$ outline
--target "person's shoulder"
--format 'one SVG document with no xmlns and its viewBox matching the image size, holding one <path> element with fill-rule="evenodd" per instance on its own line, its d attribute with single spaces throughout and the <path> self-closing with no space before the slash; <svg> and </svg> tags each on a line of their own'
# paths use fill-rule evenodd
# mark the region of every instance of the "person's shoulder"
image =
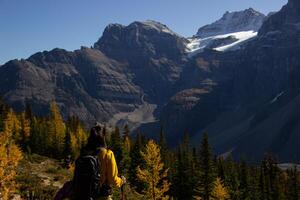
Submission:
<svg viewBox="0 0 300 200">
<path fill-rule="evenodd" d="M 109 148 L 107 148 L 106 153 L 107 155 L 112 156 L 114 154 L 112 150 Z"/>
</svg>

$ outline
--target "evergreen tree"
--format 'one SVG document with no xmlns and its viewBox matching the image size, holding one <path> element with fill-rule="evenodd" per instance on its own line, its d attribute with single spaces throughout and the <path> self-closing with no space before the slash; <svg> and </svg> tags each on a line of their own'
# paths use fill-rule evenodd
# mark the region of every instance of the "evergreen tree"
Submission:
<svg viewBox="0 0 300 200">
<path fill-rule="evenodd" d="M 28 101 L 26 101 L 25 108 L 25 118 L 29 120 L 29 121 L 33 121 L 32 120 L 34 116 L 33 113 L 32 108 Z"/>
<path fill-rule="evenodd" d="M 284 194 L 280 191 L 278 179 L 278 175 L 279 170 L 277 166 L 277 164 L 274 158 L 270 155 L 266 155 L 262 163 L 261 170 L 260 182 L 261 188 L 261 199 L 269 200 L 278 199 L 282 199 Z"/>
<path fill-rule="evenodd" d="M 288 200 L 300 200 L 300 186 L 299 173 L 296 166 L 289 170 L 288 171 L 288 178 L 289 176 L 288 183 L 288 196 L 287 194 Z"/>
<path fill-rule="evenodd" d="M 218 176 L 221 180 L 223 182 L 225 182 L 225 169 L 224 162 L 223 158 L 218 158 L 216 164 L 217 162 Z"/>
<path fill-rule="evenodd" d="M 260 193 L 259 197 L 260 195 L 260 200 L 264 200 L 268 198 L 268 185 L 266 183 L 264 163 L 263 161 L 262 164 L 260 168 L 259 186 L 260 190 L 259 195 Z"/>
<path fill-rule="evenodd" d="M 146 188 L 143 192 L 143 193 L 147 199 L 155 200 L 164 199 L 169 199 L 169 197 L 165 194 L 168 192 L 170 184 L 169 183 L 166 179 L 168 171 L 169 170 L 164 170 L 164 165 L 161 161 L 160 149 L 159 148 L 152 139 L 147 143 L 146 147 L 145 152 L 141 152 L 142 158 L 144 159 L 145 163 L 145 168 L 142 169 L 139 165 L 137 168 L 137 177 L 148 186 Z"/>
<path fill-rule="evenodd" d="M 175 163 L 175 173 L 172 179 L 171 193 L 172 193 L 179 199 L 191 199 L 193 196 L 194 191 L 195 187 L 195 180 L 196 176 L 192 173 L 197 173 L 195 172 L 199 170 L 193 165 L 193 155 L 192 155 L 189 141 L 189 137 L 188 133 L 185 133 L 182 144 L 181 143 L 177 151 L 177 159 Z"/>
<path fill-rule="evenodd" d="M 119 128 L 116 126 L 114 131 L 112 132 L 110 140 L 110 144 L 111 144 L 110 148 L 113 150 L 116 160 L 118 166 L 122 166 L 120 164 L 123 158 L 123 153 L 122 142 Z"/>
<path fill-rule="evenodd" d="M 228 188 L 229 194 L 232 200 L 238 200 L 240 199 L 239 186 L 240 183 L 239 182 L 238 173 L 238 169 L 231 155 L 227 160 L 225 164 L 225 185 Z"/>
<path fill-rule="evenodd" d="M 7 113 L 9 109 L 5 103 L 3 102 L 1 98 L 0 99 L 0 131 L 3 131 L 4 127 L 4 123 Z"/>
<path fill-rule="evenodd" d="M 127 175 L 129 170 L 131 160 L 130 155 L 131 145 L 130 134 L 130 130 L 128 125 L 125 125 L 123 134 L 123 138 L 122 145 L 123 143 L 122 150 L 122 155 L 121 166 L 121 170 L 120 170 L 123 174 Z"/>
<path fill-rule="evenodd" d="M 21 113 L 20 118 L 21 131 L 20 136 L 21 136 L 21 140 L 20 142 L 24 150 L 28 150 L 29 145 L 30 131 L 31 131 L 30 120 L 27 118 L 25 113 L 23 113 L 25 112 Z"/>
<path fill-rule="evenodd" d="M 259 168 L 256 166 L 247 166 L 248 170 L 249 178 L 249 193 L 248 191 L 251 200 L 258 200 L 260 199 L 259 190 L 260 190 L 259 185 Z"/>
<path fill-rule="evenodd" d="M 133 147 L 130 153 L 131 160 L 130 164 L 129 173 L 129 181 L 131 185 L 137 192 L 141 192 L 145 189 L 146 185 L 138 179 L 136 171 L 137 167 L 139 166 L 142 168 L 146 167 L 145 166 L 145 161 L 144 161 L 140 152 L 145 150 L 143 148 L 144 145 L 142 139 L 142 137 L 140 133 L 138 133 L 135 140 Z"/>
<path fill-rule="evenodd" d="M 124 151 L 126 152 L 130 152 L 131 145 L 130 138 L 130 130 L 128 125 L 126 124 L 124 128 L 123 137 Z"/>
<path fill-rule="evenodd" d="M 239 183 L 240 198 L 244 200 L 248 200 L 251 199 L 250 194 L 249 176 L 249 174 L 246 162 L 242 159 L 240 167 L 240 185 Z"/>
<path fill-rule="evenodd" d="M 67 158 L 69 158 L 69 156 L 74 159 L 75 159 L 75 155 L 73 155 L 71 137 L 71 132 L 69 127 L 67 125 L 65 139 L 64 143 L 65 145 L 63 155 L 65 156 L 65 160 Z"/>
<path fill-rule="evenodd" d="M 167 165 L 169 164 L 167 160 L 168 156 L 168 149 L 165 136 L 164 131 L 162 126 L 161 125 L 159 136 L 159 142 L 161 153 L 162 158 L 163 162 Z"/>
<path fill-rule="evenodd" d="M 205 132 L 201 145 L 200 152 L 200 179 L 198 183 L 197 187 L 195 191 L 195 196 L 201 197 L 202 200 L 209 200 L 214 187 L 214 183 L 216 176 L 215 172 L 215 168 L 213 160 L 213 158 L 208 140 L 208 136 Z"/>
</svg>

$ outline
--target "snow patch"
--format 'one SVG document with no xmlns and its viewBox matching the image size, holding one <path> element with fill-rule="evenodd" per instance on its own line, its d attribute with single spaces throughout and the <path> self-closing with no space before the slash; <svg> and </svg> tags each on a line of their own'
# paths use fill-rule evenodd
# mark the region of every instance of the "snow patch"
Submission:
<svg viewBox="0 0 300 200">
<path fill-rule="evenodd" d="M 186 45 L 186 49 L 187 53 L 191 56 L 202 51 L 211 44 L 215 41 L 221 39 L 225 39 L 231 37 L 237 40 L 227 45 L 219 46 L 212 49 L 219 51 L 224 51 L 236 49 L 243 43 L 257 36 L 257 32 L 253 31 L 240 31 L 242 32 L 238 32 L 225 34 L 203 38 L 196 37 L 188 39 L 189 43 Z"/>
<path fill-rule="evenodd" d="M 257 36 L 258 33 L 253 31 L 244 31 L 246 32 L 242 32 L 234 33 L 233 35 L 237 40 L 237 41 L 231 44 L 223 46 L 216 48 L 215 49 L 215 50 L 220 51 L 225 51 L 231 49 L 232 47 L 236 47 L 236 46 L 241 44 L 246 41 Z"/>
<path fill-rule="evenodd" d="M 276 102 L 284 93 L 285 92 L 282 92 L 278 94 L 270 101 L 270 104 L 272 104 Z"/>
</svg>

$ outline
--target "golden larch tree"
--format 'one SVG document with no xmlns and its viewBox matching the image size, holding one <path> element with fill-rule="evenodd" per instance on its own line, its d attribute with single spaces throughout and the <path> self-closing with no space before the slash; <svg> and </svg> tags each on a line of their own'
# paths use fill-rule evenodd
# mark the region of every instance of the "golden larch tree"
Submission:
<svg viewBox="0 0 300 200">
<path fill-rule="evenodd" d="M 146 189 L 144 189 L 143 193 L 147 199 L 156 200 L 162 200 L 169 199 L 168 195 L 165 193 L 169 191 L 170 184 L 166 179 L 168 173 L 168 169 L 164 171 L 164 165 L 161 160 L 160 148 L 159 147 L 153 140 L 151 140 L 147 143 L 146 147 L 145 152 L 141 152 L 141 155 L 145 162 L 145 166 L 143 170 L 139 165 L 137 168 L 137 176 L 139 180 L 143 182 L 147 185 Z"/>
<path fill-rule="evenodd" d="M 229 194 L 226 188 L 223 184 L 220 178 L 217 178 L 214 183 L 214 187 L 211 195 L 211 200 L 229 200 L 230 198 Z"/>
<path fill-rule="evenodd" d="M 15 144 L 12 135 L 12 129 L 10 129 L 10 125 L 9 125 L 5 123 L 5 127 L 3 132 L 0 132 L 0 199 L 6 200 L 11 199 L 13 194 L 16 190 L 16 185 L 15 181 L 17 168 L 19 162 L 22 158 L 22 153 L 18 146 Z"/>
<path fill-rule="evenodd" d="M 17 116 L 13 110 L 11 109 L 10 108 L 5 118 L 4 122 L 4 132 L 9 133 L 13 138 L 19 142 L 21 139 L 20 133 L 21 127 L 20 121 L 19 121 Z"/>
<path fill-rule="evenodd" d="M 59 156 L 60 155 L 61 155 L 64 149 L 64 142 L 66 133 L 65 126 L 63 119 L 61 115 L 58 107 L 56 103 L 54 102 L 53 101 L 50 105 L 50 111 L 49 130 L 49 137 L 51 137 L 51 138 L 50 142 L 53 144 L 50 144 L 55 154 Z"/>
</svg>

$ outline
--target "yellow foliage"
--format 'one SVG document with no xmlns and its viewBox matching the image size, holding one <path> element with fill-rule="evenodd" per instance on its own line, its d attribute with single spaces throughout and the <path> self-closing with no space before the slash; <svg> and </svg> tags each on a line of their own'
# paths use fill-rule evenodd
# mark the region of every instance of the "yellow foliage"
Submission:
<svg viewBox="0 0 300 200">
<path fill-rule="evenodd" d="M 214 188 L 212 192 L 212 196 L 211 199 L 214 200 L 226 200 L 230 199 L 229 193 L 228 192 L 226 188 L 222 183 L 221 179 L 219 178 L 217 178 L 214 183 Z"/>
<path fill-rule="evenodd" d="M 26 120 L 25 113 L 23 113 L 25 112 L 21 113 L 20 119 L 21 127 L 21 131 L 22 135 L 21 133 L 22 140 L 23 142 L 27 140 L 29 138 L 30 134 L 30 122 L 27 118 Z"/>
<path fill-rule="evenodd" d="M 12 109 L 10 109 L 6 116 L 5 121 L 4 128 L 4 132 L 5 132 L 14 138 L 19 141 L 20 139 L 20 132 L 21 126 L 20 122 L 17 117 L 15 113 L 14 113 Z"/>
<path fill-rule="evenodd" d="M 88 138 L 88 136 L 84 130 L 81 126 L 78 126 L 77 133 L 76 135 L 77 137 L 79 150 L 78 148 L 79 151 L 83 145 L 84 146 Z"/>
<path fill-rule="evenodd" d="M 55 149 L 58 153 L 62 153 L 64 148 L 65 130 L 65 125 L 64 123 L 58 107 L 56 103 L 54 102 L 53 101 L 50 105 L 50 112 L 49 131 L 49 137 L 51 137 L 50 141 L 51 141 L 53 149 Z"/>
<path fill-rule="evenodd" d="M 124 146 L 126 151 L 129 152 L 130 152 L 131 144 L 130 143 L 130 139 L 127 137 L 125 137 L 124 142 Z"/>
<path fill-rule="evenodd" d="M 148 185 L 147 189 L 142 192 L 146 195 L 144 196 L 148 199 L 157 200 L 163 199 L 161 200 L 168 199 L 170 198 L 164 194 L 169 191 L 170 184 L 166 179 L 168 171 L 163 169 L 164 165 L 161 161 L 160 148 L 155 143 L 153 140 L 150 140 L 146 146 L 146 148 L 145 152 L 141 152 L 142 157 L 145 161 L 146 164 L 145 169 L 141 169 L 139 165 L 137 168 L 137 178 Z"/>
<path fill-rule="evenodd" d="M 0 199 L 6 200 L 10 199 L 12 194 L 15 192 L 16 188 L 15 180 L 16 172 L 17 167 L 19 162 L 22 158 L 22 154 L 20 149 L 14 144 L 12 139 L 11 137 L 11 133 L 7 132 L 1 132 L 0 135 L 0 190 L 1 196 L 0 194 Z"/>
</svg>

